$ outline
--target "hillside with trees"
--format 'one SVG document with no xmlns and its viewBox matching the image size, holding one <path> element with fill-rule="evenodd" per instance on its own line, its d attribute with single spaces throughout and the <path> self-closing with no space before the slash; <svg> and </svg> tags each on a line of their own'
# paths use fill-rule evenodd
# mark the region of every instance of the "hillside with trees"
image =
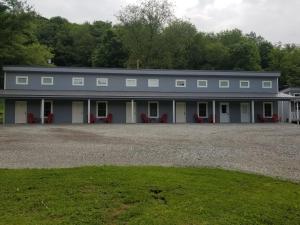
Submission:
<svg viewBox="0 0 300 225">
<path fill-rule="evenodd" d="M 98 21 L 80 24 L 72 23 L 63 17 L 44 18 L 36 12 L 27 4 L 19 0 L 0 0 L 0 66 L 7 65 L 48 65 L 50 58 L 53 66 L 104 67 L 184 69 L 227 70 L 281 71 L 282 75 L 280 79 L 280 87 L 291 86 L 300 86 L 300 48 L 292 44 L 274 44 L 253 32 L 246 34 L 237 29 L 227 30 L 217 33 L 207 33 L 199 31 L 193 24 L 186 20 L 179 19 L 174 16 L 172 4 L 166 0 L 145 1 L 137 5 L 129 5 L 121 9 L 117 17 L 118 23 L 114 24 L 106 21 Z"/>
</svg>

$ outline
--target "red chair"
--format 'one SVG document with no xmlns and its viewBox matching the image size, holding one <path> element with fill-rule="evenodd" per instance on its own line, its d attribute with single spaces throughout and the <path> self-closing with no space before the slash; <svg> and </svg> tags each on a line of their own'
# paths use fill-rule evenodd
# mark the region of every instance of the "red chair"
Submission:
<svg viewBox="0 0 300 225">
<path fill-rule="evenodd" d="M 209 124 L 210 123 L 213 123 L 213 115 L 210 115 L 208 119 Z"/>
<path fill-rule="evenodd" d="M 281 119 L 280 115 L 279 117 L 278 114 L 273 114 L 272 118 L 272 122 L 279 122 Z"/>
<path fill-rule="evenodd" d="M 104 120 L 105 123 L 112 123 L 112 115 L 110 112 Z"/>
<path fill-rule="evenodd" d="M 143 123 L 150 123 L 151 121 L 150 120 L 145 113 L 142 113 L 141 115 L 141 119 Z"/>
<path fill-rule="evenodd" d="M 28 113 L 27 118 L 28 123 L 31 124 L 39 122 L 38 121 L 38 119 L 34 117 L 34 114 L 32 113 Z"/>
<path fill-rule="evenodd" d="M 167 120 L 168 118 L 166 113 L 165 113 L 161 116 L 160 121 L 160 123 L 167 123 Z"/>
<path fill-rule="evenodd" d="M 46 119 L 45 118 L 45 123 L 49 124 L 53 123 L 54 117 L 53 113 L 48 113 L 48 115 Z"/>
<path fill-rule="evenodd" d="M 90 123 L 95 123 L 96 122 L 96 118 L 95 118 L 94 114 L 91 113 L 90 116 Z"/>
<path fill-rule="evenodd" d="M 198 123 L 203 123 L 203 118 L 199 117 L 196 112 L 194 115 L 195 122 Z"/>
<path fill-rule="evenodd" d="M 266 122 L 268 121 L 259 114 L 257 114 L 257 120 L 262 123 Z"/>
</svg>

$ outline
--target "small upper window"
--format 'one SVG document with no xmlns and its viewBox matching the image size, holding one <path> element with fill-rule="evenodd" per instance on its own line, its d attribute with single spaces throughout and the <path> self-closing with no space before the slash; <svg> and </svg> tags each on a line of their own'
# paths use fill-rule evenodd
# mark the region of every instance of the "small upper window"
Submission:
<svg viewBox="0 0 300 225">
<path fill-rule="evenodd" d="M 197 80 L 197 87 L 200 88 L 206 88 L 207 86 L 207 80 Z"/>
<path fill-rule="evenodd" d="M 219 80 L 219 88 L 229 88 L 229 80 Z"/>
<path fill-rule="evenodd" d="M 249 88 L 250 86 L 250 82 L 247 80 L 240 80 L 240 88 Z"/>
<path fill-rule="evenodd" d="M 73 77 L 72 80 L 72 85 L 75 86 L 84 86 L 84 78 L 82 77 Z"/>
<path fill-rule="evenodd" d="M 265 88 L 272 88 L 272 81 L 262 81 L 262 87 Z"/>
<path fill-rule="evenodd" d="M 159 87 L 159 79 L 148 79 L 148 87 Z"/>
<path fill-rule="evenodd" d="M 98 78 L 96 79 L 97 85 L 98 86 L 108 86 L 108 78 Z"/>
<path fill-rule="evenodd" d="M 137 79 L 126 79 L 126 86 L 129 87 L 136 87 L 137 85 Z"/>
<path fill-rule="evenodd" d="M 175 82 L 175 86 L 178 87 L 186 87 L 186 80 L 176 80 Z"/>
<path fill-rule="evenodd" d="M 41 84 L 44 85 L 53 85 L 53 77 L 41 77 Z"/>
<path fill-rule="evenodd" d="M 16 76 L 16 84 L 19 85 L 28 85 L 28 76 Z"/>
</svg>

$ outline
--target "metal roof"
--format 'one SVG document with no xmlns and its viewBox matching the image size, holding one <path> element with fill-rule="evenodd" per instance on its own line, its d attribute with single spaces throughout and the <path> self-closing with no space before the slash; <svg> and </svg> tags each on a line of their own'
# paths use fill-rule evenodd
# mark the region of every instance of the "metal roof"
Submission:
<svg viewBox="0 0 300 225">
<path fill-rule="evenodd" d="M 198 99 L 233 100 L 247 99 L 276 100 L 289 100 L 294 98 L 294 96 L 282 93 L 223 93 L 225 92 L 219 93 L 208 93 L 186 92 L 148 92 L 144 91 L 144 92 L 133 91 L 129 92 L 125 91 L 121 92 L 110 92 L 88 91 L 61 91 L 21 90 L 0 90 L 0 97 L 5 98 L 45 98 L 62 99 L 66 98 L 79 99 L 184 99 Z"/>
<path fill-rule="evenodd" d="M 263 77 L 280 77 L 280 72 L 246 71 L 229 71 L 207 70 L 186 70 L 152 69 L 132 69 L 110 68 L 94 68 L 72 67 L 41 67 L 33 66 L 35 67 L 29 66 L 4 66 L 3 69 L 6 72 L 21 72 L 44 73 L 71 73 L 100 74 L 108 74 L 131 75 L 161 75 L 184 76 L 240 76 Z"/>
</svg>

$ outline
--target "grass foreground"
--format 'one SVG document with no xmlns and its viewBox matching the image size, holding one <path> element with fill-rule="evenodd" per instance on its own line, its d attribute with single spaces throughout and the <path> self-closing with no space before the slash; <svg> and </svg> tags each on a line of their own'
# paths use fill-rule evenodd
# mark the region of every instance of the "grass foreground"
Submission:
<svg viewBox="0 0 300 225">
<path fill-rule="evenodd" d="M 202 168 L 174 168 L 152 167 L 125 167 L 103 166 L 101 167 L 86 167 L 67 169 L 24 169 L 16 170 L 0 169 L 0 224 L 6 225 L 17 224 L 27 225 L 40 224 L 90 224 L 144 224 L 148 225 L 155 224 L 171 225 L 182 224 L 228 224 L 232 225 L 237 224 L 300 224 L 300 184 L 284 181 L 262 176 L 218 169 Z"/>
</svg>

